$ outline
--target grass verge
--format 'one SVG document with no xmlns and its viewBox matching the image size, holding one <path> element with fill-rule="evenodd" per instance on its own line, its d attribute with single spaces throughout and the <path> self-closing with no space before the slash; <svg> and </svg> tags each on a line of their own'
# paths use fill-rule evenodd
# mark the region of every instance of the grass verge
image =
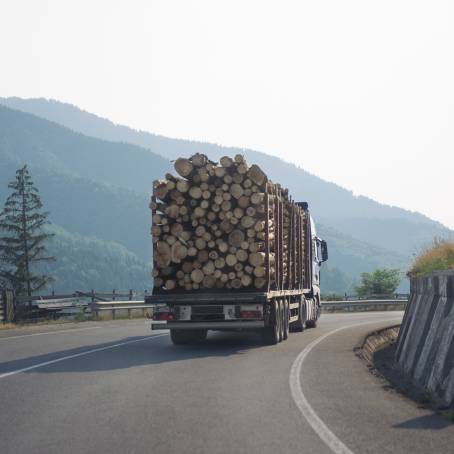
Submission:
<svg viewBox="0 0 454 454">
<path fill-rule="evenodd" d="M 18 326 L 12 323 L 0 323 L 0 330 L 14 329 Z"/>
<path fill-rule="evenodd" d="M 415 260 L 410 270 L 409 274 L 413 276 L 419 276 L 438 271 L 454 269 L 454 242 L 440 241 L 436 241 L 433 247 L 422 252 Z"/>
</svg>

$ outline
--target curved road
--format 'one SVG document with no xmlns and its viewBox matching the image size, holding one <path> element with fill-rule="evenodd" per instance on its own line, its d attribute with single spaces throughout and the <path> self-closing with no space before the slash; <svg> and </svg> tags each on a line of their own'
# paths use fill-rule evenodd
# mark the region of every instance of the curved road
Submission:
<svg viewBox="0 0 454 454">
<path fill-rule="evenodd" d="M 150 334 L 142 321 L 126 321 L 45 326 L 16 330 L 0 331 L 0 449 L 2 453 L 258 453 L 439 453 L 452 452 L 454 426 L 393 392 L 387 391 L 381 381 L 371 375 L 351 350 L 366 332 L 401 321 L 402 313 L 323 314 L 318 328 L 291 335 L 287 341 L 275 346 L 263 346 L 255 335 L 235 333 L 212 333 L 204 345 L 174 348 L 167 333 Z"/>
</svg>

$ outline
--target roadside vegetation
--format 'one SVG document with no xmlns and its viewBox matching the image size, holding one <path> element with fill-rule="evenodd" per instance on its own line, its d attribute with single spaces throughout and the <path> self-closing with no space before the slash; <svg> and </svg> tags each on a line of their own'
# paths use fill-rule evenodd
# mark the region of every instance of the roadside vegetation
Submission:
<svg viewBox="0 0 454 454">
<path fill-rule="evenodd" d="M 383 268 L 377 269 L 374 272 L 370 273 L 365 272 L 361 274 L 361 281 L 360 285 L 355 287 L 356 292 L 359 297 L 384 296 L 393 295 L 396 291 L 402 279 L 402 272 L 398 269 L 394 269 Z"/>
<path fill-rule="evenodd" d="M 47 253 L 47 241 L 54 235 L 43 230 L 48 223 L 48 213 L 43 211 L 43 207 L 38 190 L 33 182 L 27 166 L 25 165 L 16 171 L 15 180 L 9 183 L 7 187 L 13 191 L 7 199 L 4 207 L 0 214 L 0 277 L 6 279 L 11 282 L 17 295 L 30 295 L 47 287 L 54 280 L 51 276 L 40 273 L 36 270 L 36 265 L 41 263 L 54 261 L 56 259 Z"/>
<path fill-rule="evenodd" d="M 12 323 L 0 323 L 0 330 L 13 329 L 17 327 L 16 324 Z"/>
<path fill-rule="evenodd" d="M 321 300 L 324 301 L 341 301 L 345 298 L 342 295 L 334 293 L 328 293 L 324 294 L 321 294 Z"/>
<path fill-rule="evenodd" d="M 454 242 L 436 240 L 431 248 L 424 251 L 418 256 L 416 258 L 410 270 L 409 274 L 413 276 L 419 276 L 436 271 L 440 271 L 454 269 Z"/>
</svg>

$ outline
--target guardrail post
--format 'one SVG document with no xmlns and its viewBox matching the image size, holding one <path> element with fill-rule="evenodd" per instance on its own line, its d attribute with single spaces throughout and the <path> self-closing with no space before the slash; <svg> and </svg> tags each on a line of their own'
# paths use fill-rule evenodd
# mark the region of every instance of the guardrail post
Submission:
<svg viewBox="0 0 454 454">
<path fill-rule="evenodd" d="M 133 294 L 133 290 L 131 288 L 129 291 L 129 301 L 132 301 Z"/>
<path fill-rule="evenodd" d="M 0 323 L 2 322 L 6 322 L 6 300 L 7 296 L 6 294 L 6 290 L 4 290 L 0 289 Z"/>
<path fill-rule="evenodd" d="M 96 307 L 96 303 L 93 301 L 91 301 L 90 305 L 91 309 L 91 313 L 95 318 L 96 320 L 98 317 L 98 312 Z"/>
</svg>

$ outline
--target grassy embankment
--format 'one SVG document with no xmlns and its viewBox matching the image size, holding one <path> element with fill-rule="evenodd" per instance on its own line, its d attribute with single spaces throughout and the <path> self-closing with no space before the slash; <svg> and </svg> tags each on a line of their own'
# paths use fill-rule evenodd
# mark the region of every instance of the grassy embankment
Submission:
<svg viewBox="0 0 454 454">
<path fill-rule="evenodd" d="M 438 242 L 433 247 L 422 252 L 415 260 L 410 270 L 409 274 L 413 276 L 421 276 L 436 271 L 441 271 L 453 269 L 454 271 L 454 242 Z"/>
</svg>

